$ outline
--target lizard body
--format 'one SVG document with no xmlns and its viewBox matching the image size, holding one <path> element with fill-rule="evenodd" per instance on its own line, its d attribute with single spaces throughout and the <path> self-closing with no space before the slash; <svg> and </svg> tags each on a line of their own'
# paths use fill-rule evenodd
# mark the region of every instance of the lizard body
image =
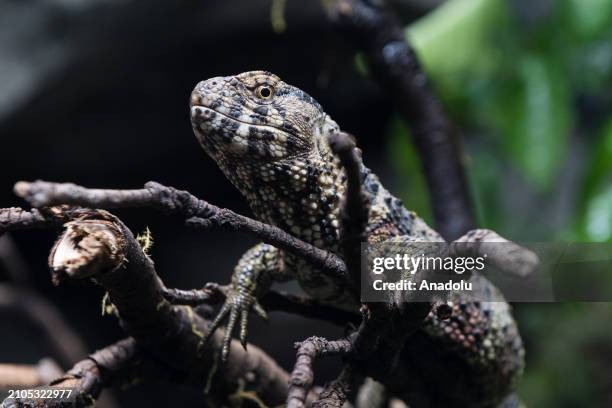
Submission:
<svg viewBox="0 0 612 408">
<path fill-rule="evenodd" d="M 343 168 L 330 149 L 325 136 L 340 129 L 314 99 L 304 92 L 283 82 L 275 75 L 262 71 L 254 71 L 233 76 L 213 78 L 199 83 L 192 93 L 190 104 L 193 129 L 202 147 L 217 163 L 227 177 L 247 199 L 254 213 L 261 221 L 275 225 L 318 247 L 340 255 L 339 238 L 339 222 L 340 202 L 345 192 L 346 176 Z M 422 395 L 409 402 L 420 406 L 423 401 L 436 405 L 442 404 L 435 382 L 445 376 L 445 366 L 452 363 L 469 379 L 449 380 L 459 388 L 446 394 L 457 397 L 447 402 L 462 405 L 465 401 L 481 406 L 494 405 L 512 390 L 523 369 L 523 352 L 522 343 L 508 305 L 502 302 L 467 303 L 457 299 L 452 317 L 447 322 L 430 315 L 406 349 L 411 351 L 404 360 L 424 382 L 430 395 Z M 345 309 L 358 310 L 359 306 L 343 288 L 304 261 L 266 244 L 259 244 L 245 254 L 235 269 L 228 299 L 213 323 L 211 333 L 229 316 L 225 337 L 228 342 L 236 323 L 240 320 L 240 339 L 245 343 L 248 314 L 253 308 L 259 315 L 266 315 L 256 301 L 275 281 L 296 279 L 308 294 L 321 302 Z M 371 198 L 366 236 L 369 244 L 398 238 L 410 241 L 443 241 L 440 235 L 384 188 L 375 174 L 362 164 L 361 170 L 362 186 Z M 488 291 L 488 281 L 480 281 Z M 465 397 L 466 392 L 475 394 Z"/>
</svg>

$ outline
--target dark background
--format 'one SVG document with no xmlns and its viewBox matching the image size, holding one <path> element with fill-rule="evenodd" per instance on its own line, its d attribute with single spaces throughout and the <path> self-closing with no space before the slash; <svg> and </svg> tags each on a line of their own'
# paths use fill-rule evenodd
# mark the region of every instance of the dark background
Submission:
<svg viewBox="0 0 612 408">
<path fill-rule="evenodd" d="M 113 0 L 26 0 L 0 2 L 0 206 L 23 205 L 11 192 L 17 180 L 69 181 L 91 187 L 136 188 L 151 180 L 188 190 L 212 203 L 249 215 L 247 204 L 197 144 L 190 127 L 187 104 L 191 89 L 202 79 L 257 69 L 269 70 L 314 96 L 343 128 L 357 136 L 366 162 L 408 205 L 429 219 L 430 211 L 418 161 L 405 128 L 388 99 L 367 75 L 360 57 L 330 28 L 319 1 L 287 0 L 283 21 L 271 11 L 284 2 L 264 0 L 171 1 Z M 453 0 L 431 13 L 441 1 L 393 1 L 436 87 L 463 137 L 480 226 L 494 228 L 509 238 L 533 241 L 560 240 L 606 241 L 612 238 L 612 129 L 611 122 L 612 6 L 608 0 L 570 1 L 509 1 Z M 612 404 L 612 379 L 607 368 L 612 361 L 612 311 L 609 304 L 517 305 L 517 316 L 528 347 L 528 368 L 519 393 L 534 406 L 571 406 L 577 403 Z M 136 234 L 149 226 L 156 242 L 151 253 L 168 287 L 195 288 L 209 281 L 226 283 L 240 254 L 256 242 L 245 236 L 221 231 L 195 233 L 151 210 L 128 210 L 117 212 Z M 101 290 L 90 284 L 51 287 L 45 259 L 57 233 L 49 231 L 30 231 L 10 235 L 18 251 L 0 265 L 0 280 L 22 282 L 55 304 L 91 351 L 124 337 L 114 317 L 100 317 Z M 324 323 L 274 312 L 269 325 L 252 318 L 250 340 L 264 348 L 288 370 L 294 362 L 293 343 L 312 335 L 338 337 L 344 330 Z M 33 363 L 52 353 L 35 328 L 17 315 L 0 313 L 0 362 Z M 113 391 L 121 405 L 164 406 L 180 392 L 190 406 L 203 404 L 201 392 L 184 387 L 141 385 L 126 391 Z M 320 383 L 336 376 L 338 361 L 319 361 L 317 379 Z"/>
</svg>

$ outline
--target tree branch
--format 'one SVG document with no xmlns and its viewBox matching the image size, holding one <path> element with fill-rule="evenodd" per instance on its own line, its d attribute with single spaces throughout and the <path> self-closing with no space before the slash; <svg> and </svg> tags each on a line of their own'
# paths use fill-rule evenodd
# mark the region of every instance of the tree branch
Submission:
<svg viewBox="0 0 612 408">
<path fill-rule="evenodd" d="M 396 19 L 378 2 L 355 0 L 337 0 L 331 10 L 330 15 L 331 21 L 342 30 L 357 47 L 363 50 L 372 74 L 386 92 L 393 97 L 396 107 L 410 126 L 413 139 L 419 154 L 426 179 L 428 183 L 437 230 L 448 240 L 455 239 L 474 227 L 474 216 L 456 134 L 439 101 L 431 90 L 425 74 L 414 51 L 405 38 L 404 30 Z"/>
<path fill-rule="evenodd" d="M 449 244 L 449 255 L 455 257 L 459 256 L 478 257 L 487 257 L 487 263 L 510 275 L 515 275 L 520 277 L 524 277 L 536 270 L 539 264 L 539 258 L 534 252 L 522 247 L 517 244 L 502 237 L 494 231 L 483 229 L 470 230 L 471 231 Z"/>
<path fill-rule="evenodd" d="M 346 311 L 322 304 L 311 298 L 304 296 L 289 294 L 272 290 L 264 295 L 259 301 L 262 306 L 267 310 L 272 311 L 280 311 L 300 315 L 308 318 L 312 318 L 327 321 L 339 325 L 344 326 L 348 323 L 357 323 L 361 320 L 358 314 Z M 224 292 L 219 289 L 219 285 L 215 284 L 208 284 L 205 288 L 188 290 L 162 288 L 163 297 L 169 302 L 173 304 L 181 304 L 195 306 L 203 304 L 214 305 L 221 303 L 225 298 Z"/>
<path fill-rule="evenodd" d="M 204 344 L 202 338 L 209 324 L 189 307 L 172 305 L 162 298 L 162 285 L 152 262 L 144 252 L 130 231 L 115 217 L 105 211 L 95 210 L 81 210 L 78 217 L 67 223 L 66 228 L 52 249 L 49 261 L 55 281 L 90 278 L 105 288 L 120 317 L 123 328 L 135 339 L 140 349 L 144 350 L 163 365 L 171 377 L 181 382 L 205 388 L 213 400 L 223 401 L 238 389 L 255 392 L 261 400 L 270 405 L 278 404 L 286 399 L 286 387 L 289 377 L 273 360 L 257 347 L 250 345 L 248 354 L 236 341 L 232 341 L 229 361 L 219 368 L 218 359 L 224 333 L 216 333 L 211 342 Z"/>
<path fill-rule="evenodd" d="M 160 373 L 164 371 L 145 356 L 141 355 L 137 348 L 136 343 L 132 338 L 127 338 L 93 353 L 87 358 L 78 362 L 66 373 L 57 375 L 51 382 L 47 380 L 48 386 L 40 387 L 46 389 L 73 389 L 70 402 L 57 399 L 15 399 L 5 400 L 2 406 L 8 408 L 38 407 L 53 408 L 61 408 L 67 406 L 78 408 L 89 407 L 99 397 L 102 390 L 114 384 L 133 385 L 145 376 L 153 376 L 153 373 Z"/>
<path fill-rule="evenodd" d="M 20 208 L 5 208 L 0 211 L 0 235 L 3 235 L 6 231 L 11 230 L 29 229 L 39 227 L 39 228 L 53 225 L 54 222 L 38 210 L 27 211 Z"/>
<path fill-rule="evenodd" d="M 357 324 L 360 319 L 359 314 L 345 311 L 334 307 L 324 305 L 308 297 L 289 294 L 274 291 L 270 291 L 262 298 L 260 302 L 266 309 L 279 311 L 301 315 L 305 317 L 322 320 L 339 325 L 344 326 L 348 324 Z"/>
<path fill-rule="evenodd" d="M 342 282 L 346 281 L 346 266 L 343 260 L 331 253 L 320 249 L 300 240 L 277 227 L 272 226 L 235 213 L 230 210 L 217 207 L 186 192 L 152 182 L 147 183 L 144 189 L 132 190 L 89 189 L 69 183 L 53 183 L 39 181 L 31 183 L 21 181 L 15 185 L 15 192 L 35 207 L 45 207 L 64 204 L 96 208 L 113 208 L 146 207 L 153 208 L 183 217 L 191 227 L 198 229 L 207 229 L 214 226 L 221 227 L 234 231 L 243 231 L 254 235 L 265 242 L 294 254 L 309 262 L 317 268 Z M 0 231 L 2 227 L 2 218 L 0 218 Z"/>
<path fill-rule="evenodd" d="M 297 354 L 297 359 L 290 378 L 290 383 L 287 399 L 286 408 L 302 408 L 306 406 L 306 398 L 314 380 L 313 365 L 315 358 L 326 355 L 345 355 L 351 353 L 353 349 L 351 341 L 347 339 L 343 339 L 334 341 L 329 341 L 320 337 L 310 337 L 304 341 L 295 345 L 298 349 Z"/>
<path fill-rule="evenodd" d="M 35 365 L 0 364 L 0 389 L 23 388 L 33 388 L 48 383 L 62 374 L 61 368 L 52 359 L 46 358 L 41 360 Z"/>
<path fill-rule="evenodd" d="M 333 133 L 328 139 L 331 149 L 338 158 L 346 171 L 347 179 L 347 187 L 346 194 L 341 203 L 341 226 L 340 241 L 350 280 L 355 291 L 359 292 L 361 285 L 361 244 L 367 241 L 365 230 L 367 225 L 370 206 L 370 197 L 362 190 L 361 169 L 361 161 L 355 145 L 354 138 L 348 134 L 343 132 Z"/>
</svg>

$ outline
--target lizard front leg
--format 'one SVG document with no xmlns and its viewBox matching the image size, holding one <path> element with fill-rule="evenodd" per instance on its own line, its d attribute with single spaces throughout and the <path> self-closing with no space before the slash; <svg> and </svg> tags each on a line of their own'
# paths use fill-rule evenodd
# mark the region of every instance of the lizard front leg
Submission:
<svg viewBox="0 0 612 408">
<path fill-rule="evenodd" d="M 227 299 L 205 335 L 203 341 L 207 342 L 225 318 L 229 316 L 222 349 L 222 361 L 226 360 L 229 352 L 232 334 L 237 323 L 240 318 L 240 328 L 239 337 L 242 345 L 246 348 L 247 329 L 250 310 L 252 310 L 262 318 L 267 320 L 267 314 L 257 300 L 266 293 L 274 281 L 282 281 L 287 280 L 284 270 L 283 263 L 278 249 L 270 245 L 261 243 L 248 250 L 241 258 L 235 268 L 230 284 L 222 288 Z"/>
</svg>

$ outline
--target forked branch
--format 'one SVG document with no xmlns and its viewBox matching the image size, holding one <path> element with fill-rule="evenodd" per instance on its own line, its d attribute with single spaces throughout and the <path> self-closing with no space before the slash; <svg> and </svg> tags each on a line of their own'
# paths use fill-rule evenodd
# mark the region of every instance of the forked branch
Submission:
<svg viewBox="0 0 612 408">
<path fill-rule="evenodd" d="M 102 210 L 80 210 L 77 218 L 67 217 L 66 228 L 51 251 L 50 264 L 56 283 L 68 279 L 92 279 L 108 291 L 110 301 L 118 311 L 123 329 L 137 341 L 139 349 L 144 350 L 163 366 L 164 372 L 174 379 L 206 389 L 211 400 L 222 401 L 235 390 L 244 389 L 255 392 L 267 404 L 278 404 L 286 399 L 286 387 L 289 377 L 274 361 L 256 346 L 250 346 L 248 354 L 236 341 L 232 342 L 230 360 L 221 368 L 218 363 L 223 333 L 217 333 L 210 343 L 204 344 L 201 339 L 210 323 L 195 313 L 190 307 L 172 305 L 162 298 L 162 284 L 155 270 L 153 263 L 144 252 L 132 234 L 117 218 Z M 94 389 L 102 385 L 94 382 Z"/>
<path fill-rule="evenodd" d="M 148 182 L 143 189 L 131 190 L 89 189 L 70 183 L 54 183 L 38 181 L 32 183 L 20 182 L 15 185 L 15 193 L 25 199 L 33 206 L 38 208 L 65 204 L 84 207 L 109 209 L 114 208 L 153 208 L 184 218 L 189 226 L 198 229 L 207 229 L 213 227 L 220 227 L 235 231 L 247 232 L 270 244 L 294 254 L 307 261 L 327 274 L 345 283 L 346 277 L 346 266 L 342 260 L 335 255 L 307 243 L 278 228 L 235 213 L 228 209 L 218 207 L 197 198 L 188 192 L 165 186 L 155 182 Z M 0 231 L 2 226 L 0 217 Z M 38 211 L 31 213 L 37 215 Z"/>
</svg>

